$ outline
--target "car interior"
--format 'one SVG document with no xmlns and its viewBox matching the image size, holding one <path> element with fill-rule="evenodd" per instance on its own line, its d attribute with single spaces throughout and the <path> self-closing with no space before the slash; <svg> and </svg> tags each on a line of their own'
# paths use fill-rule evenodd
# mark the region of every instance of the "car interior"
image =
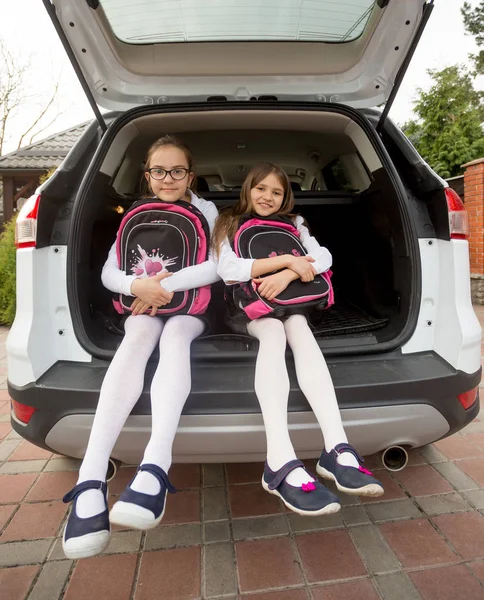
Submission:
<svg viewBox="0 0 484 600">
<path fill-rule="evenodd" d="M 334 112 L 270 111 L 216 111 L 142 116 L 120 130 L 108 151 L 89 191 L 84 224 L 78 242 L 91 249 L 79 264 L 78 277 L 86 284 L 78 287 L 84 291 L 82 320 L 89 336 L 100 348 L 116 349 L 123 331 L 122 318 L 112 309 L 112 294 L 101 285 L 100 273 L 124 212 L 143 191 L 143 161 L 150 143 L 165 133 L 175 133 L 188 144 L 194 157 L 198 195 L 214 202 L 220 210 L 236 202 L 244 179 L 253 164 L 262 160 L 278 163 L 288 173 L 295 197 L 296 212 L 306 218 L 311 234 L 333 254 L 333 284 L 335 291 L 335 305 L 328 310 L 315 312 L 310 318 L 311 326 L 323 346 L 329 349 L 344 345 L 363 343 L 377 344 L 392 339 L 403 328 L 409 293 L 409 254 L 402 225 L 397 193 L 372 143 L 362 128 L 348 116 Z M 224 313 L 223 283 L 213 285 L 211 304 L 207 315 L 211 325 L 204 339 L 241 339 L 225 324 Z"/>
</svg>

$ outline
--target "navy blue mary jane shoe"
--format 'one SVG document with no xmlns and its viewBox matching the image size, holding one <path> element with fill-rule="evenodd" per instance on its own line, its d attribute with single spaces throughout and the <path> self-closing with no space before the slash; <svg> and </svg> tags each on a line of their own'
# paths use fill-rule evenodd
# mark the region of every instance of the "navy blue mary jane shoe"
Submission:
<svg viewBox="0 0 484 600">
<path fill-rule="evenodd" d="M 323 451 L 316 467 L 317 472 L 321 477 L 334 481 L 338 490 L 350 495 L 359 495 L 371 497 L 377 497 L 383 495 L 384 491 L 383 484 L 373 476 L 371 472 L 363 466 L 364 460 L 352 446 L 346 443 L 337 444 L 330 452 Z M 356 467 L 342 465 L 337 462 L 338 456 L 345 452 L 349 452 L 355 456 L 360 466 Z"/>
<path fill-rule="evenodd" d="M 78 484 L 69 492 L 63 498 L 63 503 L 74 502 L 64 530 L 63 541 L 63 549 L 65 554 L 68 558 L 75 559 L 85 558 L 97 555 L 104 551 L 108 546 L 110 538 L 110 527 L 107 500 L 107 486 L 106 482 L 94 480 L 89 480 Z M 79 517 L 76 510 L 78 497 L 83 492 L 90 489 L 98 489 L 103 493 L 106 504 L 106 508 L 103 512 L 91 517 L 83 518 Z"/>
<path fill-rule="evenodd" d="M 136 475 L 120 496 L 119 500 L 115 503 L 109 515 L 110 522 L 114 524 L 142 530 L 152 529 L 157 526 L 162 519 L 166 508 L 166 497 L 168 492 L 175 494 L 176 490 L 171 484 L 165 471 L 155 464 L 141 464 L 136 472 L 147 471 L 157 478 L 160 484 L 160 492 L 155 495 L 147 494 L 135 491 L 130 487 L 134 480 Z"/>
<path fill-rule="evenodd" d="M 270 493 L 279 496 L 287 507 L 291 510 L 301 515 L 308 516 L 316 516 L 337 513 L 341 508 L 337 496 L 324 486 L 317 481 L 311 482 L 308 476 L 308 482 L 299 487 L 293 486 L 286 482 L 285 479 L 290 472 L 300 467 L 306 470 L 303 463 L 299 460 L 295 459 L 287 463 L 277 471 L 272 471 L 266 462 L 264 469 L 264 473 L 262 479 L 262 485 L 265 490 Z"/>
</svg>

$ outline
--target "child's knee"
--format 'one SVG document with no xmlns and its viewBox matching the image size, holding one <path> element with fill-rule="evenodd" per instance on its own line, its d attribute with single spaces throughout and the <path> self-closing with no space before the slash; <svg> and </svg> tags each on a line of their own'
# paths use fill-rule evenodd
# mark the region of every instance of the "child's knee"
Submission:
<svg viewBox="0 0 484 600">
<path fill-rule="evenodd" d="M 174 339 L 187 338 L 191 339 L 197 337 L 203 333 L 204 328 L 204 324 L 202 320 L 190 315 L 177 315 L 172 317 L 166 322 L 163 337 L 172 336 Z"/>
<path fill-rule="evenodd" d="M 300 330 L 302 328 L 309 328 L 307 318 L 303 315 L 299 314 L 295 314 L 287 318 L 284 322 L 284 327 L 287 332 Z"/>
<path fill-rule="evenodd" d="M 125 336 L 133 340 L 141 341 L 155 337 L 160 335 L 163 327 L 163 323 L 159 318 L 146 315 L 135 315 L 137 316 L 130 315 L 125 322 Z"/>
<path fill-rule="evenodd" d="M 251 322 L 248 326 L 248 332 L 255 337 L 261 342 L 273 342 L 280 343 L 285 345 L 286 341 L 286 336 L 283 323 L 279 319 L 265 318 Z"/>
</svg>

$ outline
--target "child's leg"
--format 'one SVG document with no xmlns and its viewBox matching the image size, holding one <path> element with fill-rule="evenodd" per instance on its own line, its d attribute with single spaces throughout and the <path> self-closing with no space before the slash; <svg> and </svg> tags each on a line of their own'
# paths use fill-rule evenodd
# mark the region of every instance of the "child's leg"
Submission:
<svg viewBox="0 0 484 600">
<path fill-rule="evenodd" d="M 300 388 L 306 397 L 319 423 L 323 434 L 325 448 L 328 452 L 338 444 L 348 441 L 343 426 L 331 377 L 323 355 L 313 334 L 310 329 L 306 318 L 302 315 L 293 315 L 284 322 L 284 326 L 288 341 L 294 356 L 297 377 Z M 338 462 L 345 465 L 358 467 L 358 462 L 352 454 L 345 452 L 338 457 Z"/>
<path fill-rule="evenodd" d="M 255 377 L 255 390 L 260 404 L 265 427 L 267 442 L 267 463 L 272 471 L 277 471 L 286 463 L 297 458 L 290 439 L 287 420 L 287 409 L 289 390 L 289 381 L 285 359 L 286 337 L 282 322 L 276 319 L 268 318 L 253 320 L 247 327 L 249 334 L 259 340 L 259 349 L 257 357 Z M 287 483 L 297 487 L 312 480 L 301 467 L 289 473 L 286 479 Z"/>
<path fill-rule="evenodd" d="M 163 330 L 163 320 L 145 315 L 129 316 L 125 324 L 125 335 L 109 367 L 103 382 L 87 449 L 80 469 L 78 483 L 90 480 L 105 480 L 109 458 L 115 443 L 129 414 L 142 393 L 146 365 Z M 102 492 L 92 489 L 82 493 L 77 503 L 78 516 L 84 518 L 97 514 L 105 509 Z"/>
<path fill-rule="evenodd" d="M 190 347 L 193 340 L 203 333 L 204 326 L 203 321 L 195 317 L 187 315 L 178 315 L 168 319 L 160 339 L 160 358 L 151 386 L 152 424 L 152 433 L 141 464 L 155 464 L 167 472 L 171 466 L 173 442 L 182 410 L 191 389 Z M 154 495 L 159 493 L 160 489 L 159 481 L 150 473 L 142 470 L 136 477 L 130 487 L 135 491 Z"/>
</svg>

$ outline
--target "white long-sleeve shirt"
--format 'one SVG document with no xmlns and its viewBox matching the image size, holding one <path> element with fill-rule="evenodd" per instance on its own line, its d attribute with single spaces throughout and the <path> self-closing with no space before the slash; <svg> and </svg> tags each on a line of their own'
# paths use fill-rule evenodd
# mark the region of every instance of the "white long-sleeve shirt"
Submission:
<svg viewBox="0 0 484 600">
<path fill-rule="evenodd" d="M 221 278 L 217 273 L 217 262 L 211 248 L 208 260 L 200 264 L 187 267 L 160 281 L 160 285 L 166 290 L 170 292 L 184 291 L 214 283 Z M 128 275 L 119 268 L 116 250 L 116 239 L 110 250 L 106 261 L 103 267 L 101 277 L 103 285 L 112 292 L 132 296 L 131 287 L 133 281 L 137 279 L 137 275 Z M 190 191 L 191 202 L 206 218 L 211 235 L 218 215 L 218 211 L 214 203 L 200 198 Z"/>
<path fill-rule="evenodd" d="M 218 267 L 218 273 L 225 283 L 235 283 L 248 281 L 252 279 L 251 270 L 255 259 L 246 259 L 237 257 L 230 244 L 227 238 L 221 245 Z M 303 224 L 304 220 L 302 216 L 298 215 L 295 220 L 295 225 L 299 233 L 301 242 L 310 257 L 315 261 L 311 264 L 318 275 L 326 271 L 332 266 L 332 254 L 324 247 L 322 247 L 314 237 L 310 235 L 308 228 Z"/>
</svg>

